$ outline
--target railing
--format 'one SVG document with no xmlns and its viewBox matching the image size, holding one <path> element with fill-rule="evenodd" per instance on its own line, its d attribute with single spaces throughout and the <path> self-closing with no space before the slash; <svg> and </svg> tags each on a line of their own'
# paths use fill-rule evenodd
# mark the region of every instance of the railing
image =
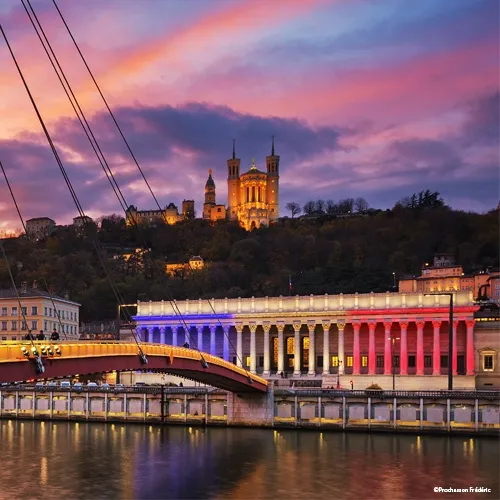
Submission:
<svg viewBox="0 0 500 500">
<path fill-rule="evenodd" d="M 288 396 L 292 395 L 307 396 L 312 396 L 347 397 L 351 398 L 356 397 L 374 397 L 382 399 L 387 398 L 423 398 L 438 399 L 442 398 L 459 399 L 459 398 L 472 399 L 500 400 L 500 391 L 479 391 L 459 390 L 447 391 L 449 390 L 435 391 L 410 391 L 364 390 L 349 390 L 327 389 L 295 388 L 283 389 L 276 388 L 273 393 L 278 396 Z"/>
<path fill-rule="evenodd" d="M 63 342 L 33 341 L 38 353 L 42 354 L 42 358 L 76 358 L 104 356 L 138 355 L 138 350 L 137 344 L 116 341 L 90 342 L 79 341 L 75 342 Z M 219 357 L 186 348 L 161 344 L 144 343 L 139 345 L 146 356 L 161 356 L 175 358 L 193 359 L 201 362 L 202 357 L 210 364 L 220 366 L 267 386 L 268 381 L 237 366 Z M 6 362 L 20 362 L 25 361 L 26 357 L 21 349 L 24 347 L 31 356 L 33 344 L 28 341 L 18 342 L 13 341 L 0 344 L 0 364 Z M 52 355 L 43 354 L 43 346 L 52 348 Z M 60 349 L 60 355 L 56 351 L 56 347 Z"/>
</svg>

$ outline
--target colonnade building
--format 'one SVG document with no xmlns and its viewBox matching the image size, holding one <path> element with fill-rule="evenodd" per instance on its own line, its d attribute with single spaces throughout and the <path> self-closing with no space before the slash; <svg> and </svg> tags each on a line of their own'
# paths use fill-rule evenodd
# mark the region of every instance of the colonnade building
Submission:
<svg viewBox="0 0 500 500">
<path fill-rule="evenodd" d="M 451 364 L 448 355 L 449 297 L 440 295 L 385 293 L 282 297 L 271 297 L 175 301 L 139 302 L 136 319 L 137 332 L 142 341 L 181 345 L 187 342 L 191 347 L 218 356 L 266 377 L 286 376 L 293 379 L 312 378 L 322 379 L 323 386 L 341 385 L 347 387 L 352 383 L 355 387 L 376 383 L 388 390 L 395 375 L 400 388 L 447 388 L 448 365 L 457 377 L 456 388 L 473 388 L 475 375 L 474 328 L 474 312 L 479 308 L 473 303 L 472 291 L 454 292 L 453 350 Z"/>
</svg>

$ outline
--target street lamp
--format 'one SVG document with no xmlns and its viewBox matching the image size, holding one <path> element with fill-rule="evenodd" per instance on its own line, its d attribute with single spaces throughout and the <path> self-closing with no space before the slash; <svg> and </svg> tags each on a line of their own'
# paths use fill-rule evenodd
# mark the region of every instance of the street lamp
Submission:
<svg viewBox="0 0 500 500">
<path fill-rule="evenodd" d="M 341 367 L 343 362 L 341 359 L 338 363 L 337 381 L 337 389 L 340 389 L 340 375 Z"/>
<path fill-rule="evenodd" d="M 401 339 L 398 337 L 389 337 L 387 338 L 391 340 L 391 348 L 392 368 L 392 389 L 394 392 L 395 388 L 395 358 L 393 354 L 395 341 Z"/>
<path fill-rule="evenodd" d="M 396 273 L 394 272 L 392 273 L 393 277 L 393 287 L 395 290 L 396 286 Z"/>
<path fill-rule="evenodd" d="M 433 296 L 431 295 L 447 296 L 450 298 L 449 309 L 449 323 L 448 334 L 449 338 L 448 353 L 448 390 L 453 390 L 453 293 L 447 292 L 441 292 L 437 293 L 425 293 L 424 296 Z"/>
</svg>

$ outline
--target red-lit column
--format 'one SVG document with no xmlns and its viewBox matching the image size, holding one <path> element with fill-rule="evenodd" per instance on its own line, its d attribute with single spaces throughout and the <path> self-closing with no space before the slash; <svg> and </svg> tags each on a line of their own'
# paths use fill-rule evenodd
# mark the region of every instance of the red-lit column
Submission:
<svg viewBox="0 0 500 500">
<path fill-rule="evenodd" d="M 360 375 L 360 346 L 359 335 L 361 323 L 353 323 L 354 337 L 354 350 L 353 375 Z"/>
<path fill-rule="evenodd" d="M 417 355 L 416 364 L 417 368 L 416 375 L 424 375 L 424 353 L 423 340 L 423 336 L 425 321 L 416 321 L 417 331 Z"/>
<path fill-rule="evenodd" d="M 384 352 L 384 375 L 392 375 L 392 356 L 391 335 L 392 321 L 390 322 L 384 322 L 385 335 Z"/>
<path fill-rule="evenodd" d="M 457 331 L 459 322 L 454 320 L 453 325 L 453 347 L 452 354 L 453 360 L 452 365 L 453 375 L 458 375 L 457 362 Z"/>
<path fill-rule="evenodd" d="M 369 331 L 369 346 L 368 369 L 368 374 L 373 375 L 376 373 L 376 363 L 375 340 L 375 335 L 376 323 L 368 323 Z"/>
<path fill-rule="evenodd" d="M 433 375 L 440 375 L 441 373 L 440 356 L 441 358 L 440 345 L 440 330 L 442 322 L 437 320 L 432 322 L 433 326 Z"/>
<path fill-rule="evenodd" d="M 475 370 L 474 369 L 475 359 L 473 335 L 473 328 L 476 320 L 467 320 L 466 323 L 467 330 L 466 345 L 466 375 L 470 376 L 474 375 Z"/>
<path fill-rule="evenodd" d="M 408 322 L 400 322 L 401 336 L 400 343 L 401 341 L 400 347 L 400 375 L 407 375 L 408 362 L 407 347 L 407 334 Z"/>
</svg>

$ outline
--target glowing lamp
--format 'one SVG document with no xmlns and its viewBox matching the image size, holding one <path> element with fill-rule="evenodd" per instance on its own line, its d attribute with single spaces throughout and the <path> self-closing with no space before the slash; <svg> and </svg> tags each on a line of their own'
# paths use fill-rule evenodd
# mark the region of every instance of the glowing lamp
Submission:
<svg viewBox="0 0 500 500">
<path fill-rule="evenodd" d="M 61 354 L 61 350 L 59 346 L 54 346 L 54 350 L 56 355 L 60 356 Z"/>
<path fill-rule="evenodd" d="M 25 357 L 29 357 L 29 352 L 26 347 L 22 346 L 24 347 L 21 347 L 21 350 L 23 354 Z"/>
</svg>

